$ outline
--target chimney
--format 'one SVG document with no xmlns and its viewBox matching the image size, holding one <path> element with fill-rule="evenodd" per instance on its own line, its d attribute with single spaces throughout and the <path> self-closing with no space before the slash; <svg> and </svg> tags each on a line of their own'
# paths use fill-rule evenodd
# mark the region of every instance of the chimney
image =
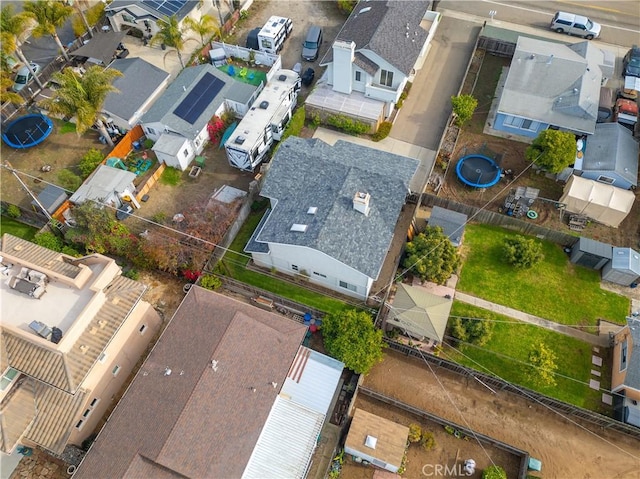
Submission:
<svg viewBox="0 0 640 479">
<path fill-rule="evenodd" d="M 355 42 L 350 42 L 337 40 L 332 44 L 333 56 L 333 90 L 340 93 L 351 94 L 353 77 L 352 70 L 352 66 L 355 56 Z"/>
<path fill-rule="evenodd" d="M 354 195 L 353 202 L 353 206 L 356 211 L 358 211 L 368 217 L 370 210 L 370 201 L 371 197 L 370 194 L 362 192 L 358 192 Z"/>
</svg>

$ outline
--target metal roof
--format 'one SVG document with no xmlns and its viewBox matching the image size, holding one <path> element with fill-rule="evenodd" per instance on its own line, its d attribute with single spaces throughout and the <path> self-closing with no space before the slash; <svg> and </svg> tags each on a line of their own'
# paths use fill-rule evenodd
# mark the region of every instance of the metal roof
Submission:
<svg viewBox="0 0 640 479">
<path fill-rule="evenodd" d="M 633 274 L 640 275 L 640 254 L 631 248 L 613 247 L 611 265 L 613 269 L 620 271 L 628 272 Z"/>
<path fill-rule="evenodd" d="M 70 201 L 77 204 L 80 204 L 87 200 L 96 200 L 100 201 L 105 200 L 114 193 L 122 193 L 133 183 L 136 177 L 135 173 L 101 164 L 95 171 L 80 187 L 71 197 Z"/>
<path fill-rule="evenodd" d="M 640 318 L 634 317 L 627 317 L 627 323 L 631 334 L 632 342 L 632 346 L 631 351 L 628 352 L 628 363 L 627 370 L 625 375 L 624 384 L 637 390 L 640 390 Z"/>
<path fill-rule="evenodd" d="M 573 248 L 576 248 L 580 251 L 594 255 L 603 258 L 612 259 L 612 245 L 588 238 L 584 237 L 580 237 L 578 241 Z"/>
</svg>

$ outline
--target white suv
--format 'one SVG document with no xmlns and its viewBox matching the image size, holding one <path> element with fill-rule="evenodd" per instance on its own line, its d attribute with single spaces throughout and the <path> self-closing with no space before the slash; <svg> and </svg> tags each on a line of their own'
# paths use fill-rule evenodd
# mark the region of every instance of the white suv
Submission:
<svg viewBox="0 0 640 479">
<path fill-rule="evenodd" d="M 601 29 L 601 25 L 592 21 L 587 17 L 564 12 L 556 12 L 551 22 L 550 27 L 553 30 L 559 33 L 565 33 L 571 35 L 579 36 L 589 40 L 596 38 L 600 35 Z"/>
</svg>

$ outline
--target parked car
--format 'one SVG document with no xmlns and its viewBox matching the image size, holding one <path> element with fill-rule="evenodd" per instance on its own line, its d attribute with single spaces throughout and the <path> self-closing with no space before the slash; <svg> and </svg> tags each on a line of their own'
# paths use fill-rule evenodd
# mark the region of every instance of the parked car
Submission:
<svg viewBox="0 0 640 479">
<path fill-rule="evenodd" d="M 640 47 L 634 45 L 626 54 L 623 58 L 623 76 L 626 77 L 627 76 L 640 77 Z"/>
<path fill-rule="evenodd" d="M 633 131 L 638 120 L 638 113 L 639 111 L 637 103 L 627 99 L 621 98 L 616 101 L 614 108 L 613 122 L 617 122 Z"/>
<path fill-rule="evenodd" d="M 15 82 L 12 88 L 13 92 L 18 92 L 22 90 L 28 83 L 32 81 L 34 77 L 29 70 L 30 69 L 26 66 L 21 67 L 16 74 Z M 34 73 L 37 75 L 40 70 L 40 66 L 38 64 L 31 62 L 30 66 Z"/>
<path fill-rule="evenodd" d="M 311 62 L 316 60 L 318 58 L 319 52 L 320 47 L 323 41 L 323 33 L 321 27 L 312 25 L 309 29 L 303 43 L 302 56 L 303 59 Z"/>
<path fill-rule="evenodd" d="M 571 35 L 579 36 L 589 40 L 596 38 L 600 35 L 601 29 L 601 25 L 584 16 L 563 12 L 556 12 L 551 22 L 550 27 L 553 30 L 559 33 L 565 33 Z"/>
<path fill-rule="evenodd" d="M 315 76 L 315 71 L 311 68 L 309 68 L 302 74 L 301 79 L 302 84 L 306 86 L 310 86 L 313 81 Z"/>
</svg>

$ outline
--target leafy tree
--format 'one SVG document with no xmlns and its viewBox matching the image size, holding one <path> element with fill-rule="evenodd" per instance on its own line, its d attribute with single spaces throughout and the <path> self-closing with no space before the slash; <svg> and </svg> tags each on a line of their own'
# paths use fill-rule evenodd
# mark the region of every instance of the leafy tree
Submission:
<svg viewBox="0 0 640 479">
<path fill-rule="evenodd" d="M 34 238 L 34 243 L 49 249 L 53 251 L 60 252 L 62 251 L 64 245 L 63 240 L 52 232 L 45 231 L 40 233 L 36 234 Z"/>
<path fill-rule="evenodd" d="M 97 167 L 104 159 L 104 155 L 97 149 L 91 148 L 82 158 L 79 165 L 79 168 L 82 174 L 83 178 L 87 178 Z"/>
<path fill-rule="evenodd" d="M 339 10 L 344 13 L 348 15 L 350 14 L 355 7 L 358 2 L 358 0 L 337 0 L 337 5 Z"/>
<path fill-rule="evenodd" d="M 330 355 L 344 363 L 346 367 L 359 374 L 367 374 L 375 364 L 383 360 L 383 332 L 375 327 L 371 316 L 365 312 L 352 309 L 329 315 L 323 319 L 322 332 L 325 348 Z"/>
<path fill-rule="evenodd" d="M 173 15 L 159 20 L 157 23 L 160 29 L 151 39 L 149 43 L 152 45 L 162 44 L 176 49 L 177 54 L 182 68 L 185 67 L 182 56 L 182 51 L 185 45 L 185 35 L 190 29 L 189 25 L 186 22 L 181 28 L 180 22 L 176 16 Z"/>
<path fill-rule="evenodd" d="M 422 434 L 422 429 L 420 425 L 413 423 L 409 425 L 409 432 L 408 441 L 411 443 L 419 442 Z"/>
<path fill-rule="evenodd" d="M 489 321 L 485 321 L 481 319 L 454 317 L 449 320 L 449 325 L 452 336 L 462 341 L 481 346 L 485 345 L 491 338 L 494 330 L 494 323 Z"/>
<path fill-rule="evenodd" d="M 10 90 L 14 83 L 12 76 L 9 71 L 2 69 L 4 70 L 0 70 L 0 103 L 4 104 L 5 102 L 9 102 L 13 104 L 18 105 L 22 104 L 24 100 L 21 96 Z"/>
<path fill-rule="evenodd" d="M 58 172 L 58 180 L 62 188 L 66 190 L 75 191 L 79 188 L 82 183 L 82 179 L 71 171 L 67 169 L 63 169 Z"/>
<path fill-rule="evenodd" d="M 506 237 L 503 246 L 504 255 L 507 262 L 518 268 L 529 268 L 543 259 L 542 244 L 533 238 L 529 238 L 519 235 L 512 237 Z"/>
<path fill-rule="evenodd" d="M 461 262 L 459 254 L 456 249 L 440 227 L 427 227 L 425 232 L 419 234 L 411 241 L 406 244 L 406 254 L 403 266 L 422 279 L 440 284 L 444 284 L 458 268 Z"/>
<path fill-rule="evenodd" d="M 200 278 L 200 286 L 206 289 L 213 290 L 217 290 L 222 286 L 222 282 L 217 276 L 211 275 L 205 275 Z"/>
<path fill-rule="evenodd" d="M 24 11 L 30 13 L 37 20 L 37 25 L 33 30 L 32 35 L 37 38 L 48 35 L 54 39 L 66 61 L 70 61 L 69 57 L 57 33 L 57 28 L 62 27 L 66 22 L 74 13 L 74 8 L 64 2 L 52 0 L 38 0 L 35 2 L 27 1 L 24 5 Z"/>
<path fill-rule="evenodd" d="M 22 213 L 19 207 L 13 204 L 9 204 L 6 209 L 5 213 L 8 217 L 16 219 L 20 217 Z"/>
<path fill-rule="evenodd" d="M 52 113 L 77 118 L 76 127 L 77 135 L 81 135 L 95 124 L 102 135 L 110 146 L 115 146 L 101 118 L 101 112 L 106 96 L 111 92 L 119 92 L 112 84 L 112 81 L 123 74 L 119 71 L 114 69 L 105 69 L 98 65 L 87 68 L 85 75 L 80 75 L 70 68 L 53 74 L 52 79 L 60 85 L 58 89 L 54 91 L 52 98 L 41 101 L 43 107 Z"/>
<path fill-rule="evenodd" d="M 576 149 L 576 145 L 575 136 L 568 132 L 548 129 L 541 132 L 529 147 L 525 151 L 525 158 L 529 161 L 552 173 L 559 173 L 575 161 Z"/>
<path fill-rule="evenodd" d="M 495 465 L 491 465 L 483 471 L 482 475 L 482 479 L 507 479 L 507 475 L 505 470 L 500 466 Z"/>
<path fill-rule="evenodd" d="M 200 20 L 196 20 L 191 17 L 184 18 L 184 24 L 191 30 L 199 35 L 201 39 L 201 43 L 204 48 L 206 42 L 205 37 L 209 37 L 215 34 L 220 35 L 220 28 L 216 19 L 210 15 L 206 14 L 200 16 Z"/>
<path fill-rule="evenodd" d="M 92 27 L 96 25 L 104 15 L 105 2 L 97 2 L 92 5 L 90 0 L 79 0 L 73 2 L 73 7 L 77 9 L 78 14 L 72 18 L 72 28 L 77 37 L 81 37 L 86 30 L 92 38 L 93 36 Z"/>
<path fill-rule="evenodd" d="M 531 365 L 528 372 L 529 379 L 536 384 L 542 386 L 555 386 L 556 382 L 554 374 L 558 367 L 556 362 L 557 358 L 554 352 L 546 346 L 543 342 L 539 341 L 531 349 L 528 356 L 528 360 Z"/>
<path fill-rule="evenodd" d="M 453 111 L 455 115 L 455 125 L 461 128 L 472 118 L 478 103 L 477 99 L 471 95 L 460 95 L 458 96 L 452 96 L 451 99 Z"/>
<path fill-rule="evenodd" d="M 29 62 L 22 51 L 22 46 L 27 39 L 31 34 L 32 30 L 36 27 L 37 23 L 32 14 L 28 12 L 15 13 L 12 3 L 2 7 L 0 14 L 0 44 L 3 53 L 10 55 L 15 52 L 21 62 L 25 64 L 33 76 L 40 88 L 44 87 L 38 76 L 34 75 Z"/>
</svg>

